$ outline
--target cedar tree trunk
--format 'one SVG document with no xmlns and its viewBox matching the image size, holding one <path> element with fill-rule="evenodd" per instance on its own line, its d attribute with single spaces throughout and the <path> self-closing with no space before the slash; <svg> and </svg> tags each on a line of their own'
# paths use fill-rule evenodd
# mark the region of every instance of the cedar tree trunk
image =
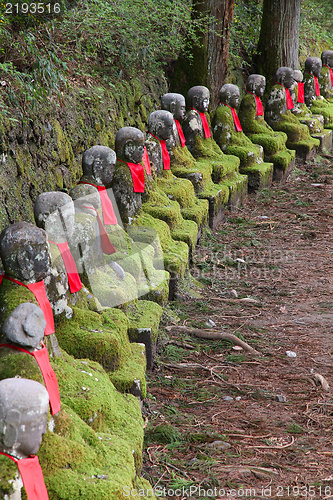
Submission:
<svg viewBox="0 0 333 500">
<path fill-rule="evenodd" d="M 260 36 L 258 44 L 258 48 L 257 69 L 259 74 L 263 74 L 269 83 L 273 78 L 278 68 L 284 66 L 290 67 L 294 69 L 298 69 L 299 28 L 300 20 L 300 0 L 264 0 L 263 5 L 263 12 Z"/>
</svg>

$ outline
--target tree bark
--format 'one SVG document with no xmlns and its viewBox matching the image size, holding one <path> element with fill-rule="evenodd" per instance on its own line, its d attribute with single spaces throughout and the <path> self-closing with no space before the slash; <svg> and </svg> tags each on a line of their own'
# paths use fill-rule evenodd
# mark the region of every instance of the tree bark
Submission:
<svg viewBox="0 0 333 500">
<path fill-rule="evenodd" d="M 211 103 L 214 110 L 217 105 L 219 90 L 223 84 L 227 71 L 227 61 L 229 49 L 230 27 L 232 19 L 235 0 L 194 0 L 192 8 L 192 18 L 199 21 L 204 16 L 210 15 L 206 28 L 205 33 L 198 33 L 198 42 L 195 46 L 187 48 L 192 57 L 180 57 L 176 63 L 171 82 L 171 87 L 172 91 L 182 93 L 186 96 L 188 89 L 196 85 L 203 85 L 208 87 L 211 93 Z"/>
<path fill-rule="evenodd" d="M 294 69 L 298 69 L 299 28 L 300 22 L 300 0 L 264 0 L 263 7 L 263 11 L 260 36 L 258 44 L 257 70 L 259 74 L 263 74 L 266 78 L 268 83 L 270 83 L 278 68 L 284 66 L 290 67 Z"/>
</svg>

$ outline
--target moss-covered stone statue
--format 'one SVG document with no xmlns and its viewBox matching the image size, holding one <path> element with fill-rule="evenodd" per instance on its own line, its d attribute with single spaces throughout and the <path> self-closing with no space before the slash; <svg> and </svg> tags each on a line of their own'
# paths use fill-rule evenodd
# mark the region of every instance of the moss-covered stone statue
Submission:
<svg viewBox="0 0 333 500">
<path fill-rule="evenodd" d="M 243 132 L 236 110 L 238 107 L 240 94 L 239 89 L 236 85 L 226 84 L 220 90 L 220 103 L 216 111 L 212 122 L 212 126 L 214 138 L 223 152 L 235 155 L 240 159 L 240 172 L 248 176 L 249 189 L 253 190 L 270 186 L 273 178 L 273 164 L 263 162 L 263 150 L 262 146 L 254 144 Z"/>
<path fill-rule="evenodd" d="M 306 159 L 314 156 L 319 145 L 320 141 L 311 137 L 308 129 L 306 125 L 301 124 L 292 111 L 294 104 L 290 94 L 290 90 L 294 82 L 293 69 L 286 67 L 280 67 L 277 71 L 275 77 L 276 82 L 273 86 L 268 97 L 265 113 L 265 118 L 268 124 L 276 131 L 281 131 L 286 133 L 288 137 L 286 144 L 287 148 L 296 150 L 296 154 Z"/>
<path fill-rule="evenodd" d="M 326 50 L 322 52 L 321 57 L 322 63 L 322 67 L 320 75 L 318 79 L 320 90 L 321 95 L 331 103 L 333 102 L 333 50 Z"/>
<path fill-rule="evenodd" d="M 184 118 L 186 111 L 186 105 L 185 98 L 182 94 L 176 93 L 165 93 L 161 98 L 161 109 L 169 112 L 173 115 L 174 123 L 172 137 L 170 144 L 169 152 L 172 156 L 173 148 L 180 145 L 184 149 L 186 142 L 185 137 L 183 132 L 181 124 Z"/>
<path fill-rule="evenodd" d="M 323 97 L 320 92 L 319 78 L 321 74 L 322 62 L 320 58 L 316 57 L 308 57 L 305 62 L 304 81 L 304 88 L 305 102 L 313 114 L 321 114 L 324 118 L 324 127 L 328 129 L 333 129 L 333 104 Z"/>
<path fill-rule="evenodd" d="M 176 176 L 189 179 L 192 183 L 198 198 L 209 200 L 209 221 L 210 227 L 215 227 L 223 217 L 225 207 L 229 205 L 231 207 L 239 205 L 246 197 L 247 189 L 247 177 L 238 173 L 239 159 L 234 156 L 223 154 L 213 138 L 210 127 L 210 119 L 207 113 L 210 95 L 209 90 L 203 86 L 196 86 L 189 89 L 187 96 L 187 102 L 189 109 L 183 120 L 183 129 L 187 147 L 191 154 L 185 153 L 185 149 L 175 148 L 174 153 L 174 162 L 172 159 L 172 169 Z M 194 156 L 196 163 L 192 160 Z"/>
<path fill-rule="evenodd" d="M 294 70 L 293 75 L 295 81 L 290 90 L 290 91 L 294 106 L 291 111 L 301 123 L 307 126 L 312 137 L 320 140 L 319 150 L 326 152 L 330 151 L 332 147 L 332 130 L 324 129 L 324 117 L 321 115 L 313 115 L 309 108 L 305 104 L 304 90 L 303 73 L 299 70 Z"/>
<path fill-rule="evenodd" d="M 244 133 L 250 138 L 253 143 L 261 145 L 264 150 L 264 157 L 265 161 L 273 163 L 274 167 L 273 180 L 280 180 L 285 179 L 293 169 L 295 156 L 295 151 L 287 149 L 285 145 L 288 136 L 283 132 L 275 132 L 267 123 L 264 118 L 264 112 L 261 100 L 265 89 L 266 83 L 265 76 L 254 74 L 249 76 L 246 82 L 246 93 L 241 102 L 238 115 Z"/>
<path fill-rule="evenodd" d="M 19 493 L 23 483 L 17 473 L 17 465 L 22 474 L 23 459 L 38 452 L 39 459 L 49 497 L 58 500 L 62 498 L 77 500 L 83 497 L 87 500 L 93 500 L 98 496 L 107 500 L 123 499 L 123 488 L 129 485 L 133 487 L 141 485 L 147 489 L 150 485 L 146 482 L 137 482 L 136 475 L 140 475 L 142 460 L 143 427 L 140 407 L 137 398 L 130 394 L 124 395 L 117 391 L 111 382 L 108 375 L 99 364 L 87 359 L 76 360 L 64 352 L 62 356 L 51 360 L 57 376 L 62 397 L 62 405 L 60 411 L 53 417 L 49 415 L 49 425 L 46 432 L 49 401 L 48 394 L 43 386 L 42 374 L 33 356 L 13 349 L 1 348 L 0 353 L 0 444 L 0 449 L 20 460 L 16 465 L 9 457 L 0 454 L 0 497 L 20 498 Z M 10 396 L 16 398 L 15 406 L 7 406 L 8 399 L 4 395 L 3 388 L 9 389 Z M 28 463 L 31 479 L 38 465 L 34 457 L 34 463 Z M 37 392 L 30 387 L 38 388 L 38 394 L 42 394 L 42 398 L 38 399 Z M 15 380 L 15 384 L 8 384 L 7 380 Z M 29 376 L 29 384 L 22 383 Z M 26 321 L 23 329 L 27 329 Z"/>
</svg>

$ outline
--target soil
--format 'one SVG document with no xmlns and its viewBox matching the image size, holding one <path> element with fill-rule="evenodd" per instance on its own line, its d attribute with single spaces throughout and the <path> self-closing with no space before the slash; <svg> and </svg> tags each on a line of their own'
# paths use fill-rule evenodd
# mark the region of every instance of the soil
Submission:
<svg viewBox="0 0 333 500">
<path fill-rule="evenodd" d="M 199 291 L 191 281 L 188 289 L 180 289 L 177 299 L 168 307 L 159 341 L 159 353 L 154 371 L 148 374 L 148 397 L 144 404 L 146 423 L 146 441 L 143 474 L 155 488 L 155 494 L 169 499 L 192 499 L 211 498 L 217 500 L 233 498 L 301 498 L 324 499 L 333 498 L 333 368 L 333 298 L 332 294 L 333 278 L 333 155 L 315 157 L 310 164 L 299 164 L 285 183 L 250 195 L 246 204 L 230 213 L 215 232 L 205 231 L 195 254 L 191 275 L 204 285 Z M 190 328 L 211 332 L 233 333 L 261 353 L 253 355 L 225 340 L 207 340 L 194 337 Z M 179 324 L 190 330 L 178 329 Z"/>
</svg>

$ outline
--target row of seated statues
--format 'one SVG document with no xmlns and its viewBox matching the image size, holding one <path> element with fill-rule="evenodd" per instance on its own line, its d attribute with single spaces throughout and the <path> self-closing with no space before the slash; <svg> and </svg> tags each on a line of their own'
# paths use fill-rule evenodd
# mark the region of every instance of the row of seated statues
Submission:
<svg viewBox="0 0 333 500">
<path fill-rule="evenodd" d="M 122 483 L 95 480 L 85 485 L 83 462 L 98 474 L 107 469 L 110 475 L 129 474 L 129 483 L 148 485 L 139 475 L 143 432 L 140 422 L 140 400 L 146 395 L 145 368 L 152 365 L 162 307 L 174 296 L 177 280 L 188 272 L 192 252 L 204 225 L 217 225 L 226 206 L 237 206 L 246 197 L 247 191 L 270 186 L 272 179 L 283 180 L 293 168 L 296 153 L 307 159 L 320 147 L 330 149 L 332 145 L 333 111 L 333 51 L 324 51 L 321 58 L 310 57 L 306 60 L 304 78 L 300 71 L 285 67 L 278 69 L 264 110 L 262 102 L 266 82 L 262 75 L 249 75 L 246 84 L 246 92 L 239 105 L 240 93 L 237 85 L 225 84 L 220 91 L 220 101 L 211 123 L 208 113 L 210 94 L 205 86 L 194 86 L 187 93 L 187 114 L 185 98 L 181 94 L 167 93 L 161 99 L 161 109 L 150 113 L 147 136 L 135 127 L 122 127 L 115 136 L 115 151 L 106 146 L 94 145 L 82 155 L 82 177 L 70 192 L 44 192 L 36 198 L 34 208 L 35 222 L 17 222 L 4 229 L 0 236 L 0 255 L 3 268 L 0 279 L 0 461 L 11 459 L 18 468 L 29 500 L 48 500 L 46 483 L 54 498 L 62 498 L 61 489 L 66 488 L 66 498 L 75 498 L 77 483 L 82 481 L 82 498 L 89 500 L 99 494 L 104 498 L 121 498 Z M 36 455 L 41 446 L 43 463 L 50 467 L 42 471 Z M 59 459 L 54 458 L 54 446 Z"/>
</svg>

